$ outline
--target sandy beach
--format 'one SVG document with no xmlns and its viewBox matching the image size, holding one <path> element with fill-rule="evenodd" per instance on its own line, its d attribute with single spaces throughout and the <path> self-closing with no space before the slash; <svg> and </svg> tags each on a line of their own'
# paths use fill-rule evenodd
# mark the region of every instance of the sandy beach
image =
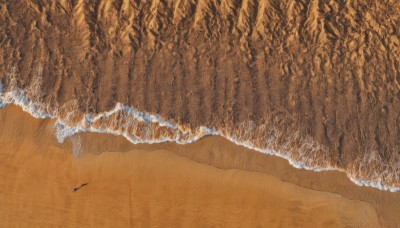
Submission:
<svg viewBox="0 0 400 228">
<path fill-rule="evenodd" d="M 1 138 L 0 163 L 0 219 L 2 226 L 11 227 L 199 227 L 394 227 L 400 223 L 395 213 L 400 197 L 400 193 L 391 193 L 368 188 L 357 187 L 340 172 L 323 172 L 319 173 L 294 169 L 284 160 L 242 148 L 217 137 L 209 137 L 188 145 L 178 145 L 171 143 L 152 145 L 134 145 L 119 137 L 102 134 L 86 133 L 75 135 L 63 144 L 57 143 L 54 134 L 54 121 L 48 119 L 42 120 L 33 118 L 16 107 L 7 107 L 0 110 Z M 70 189 L 88 183 L 74 193 Z"/>
<path fill-rule="evenodd" d="M 0 161 L 0 227 L 400 227 L 400 67 L 400 1 L 331 0 L 327 1 L 307 0 L 263 1 L 253 0 L 74 0 L 40 1 L 36 0 L 0 1 Z"/>
</svg>

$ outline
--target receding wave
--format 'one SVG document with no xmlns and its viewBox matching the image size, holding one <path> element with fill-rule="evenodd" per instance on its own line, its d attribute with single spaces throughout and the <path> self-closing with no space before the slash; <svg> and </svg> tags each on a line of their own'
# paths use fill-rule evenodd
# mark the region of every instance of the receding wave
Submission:
<svg viewBox="0 0 400 228">
<path fill-rule="evenodd" d="M 390 167 L 381 164 L 389 169 L 378 172 L 373 170 L 369 173 L 364 170 L 363 166 L 379 163 L 378 157 L 371 158 L 367 161 L 364 159 L 357 170 L 344 170 L 329 163 L 328 148 L 317 143 L 309 137 L 305 137 L 296 132 L 283 139 L 278 127 L 274 123 L 257 126 L 250 121 L 239 124 L 233 128 L 210 128 L 201 126 L 194 129 L 165 119 L 156 114 L 146 113 L 119 103 L 110 111 L 96 114 L 79 112 L 76 106 L 76 102 L 71 102 L 57 109 L 52 109 L 40 102 L 35 102 L 27 96 L 25 91 L 18 88 L 13 88 L 9 91 L 3 91 L 3 87 L 0 83 L 0 107 L 4 107 L 9 104 L 19 106 L 26 112 L 37 118 L 56 118 L 55 131 L 58 142 L 63 143 L 66 138 L 80 132 L 92 132 L 112 134 L 122 136 L 134 144 L 144 143 L 153 144 L 151 143 L 173 142 L 181 144 L 191 143 L 208 135 L 218 135 L 226 138 L 236 144 L 264 153 L 281 157 L 289 161 L 291 165 L 297 168 L 316 171 L 333 170 L 345 171 L 351 181 L 361 186 L 367 186 L 395 192 L 400 190 L 396 177 Z M 276 118 L 274 122 L 280 122 Z"/>
</svg>

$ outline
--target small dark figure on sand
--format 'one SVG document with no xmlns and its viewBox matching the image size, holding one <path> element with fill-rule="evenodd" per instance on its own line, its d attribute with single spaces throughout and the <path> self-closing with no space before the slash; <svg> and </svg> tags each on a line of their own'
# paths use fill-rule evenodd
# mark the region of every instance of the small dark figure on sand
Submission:
<svg viewBox="0 0 400 228">
<path fill-rule="evenodd" d="M 82 184 L 78 187 L 72 188 L 72 192 L 76 192 L 77 191 L 88 184 L 89 183 L 85 183 L 83 184 Z"/>
</svg>

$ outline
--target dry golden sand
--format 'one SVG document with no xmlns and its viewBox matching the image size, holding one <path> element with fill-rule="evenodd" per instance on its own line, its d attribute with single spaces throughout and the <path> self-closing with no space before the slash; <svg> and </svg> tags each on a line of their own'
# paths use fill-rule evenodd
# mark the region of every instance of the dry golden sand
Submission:
<svg viewBox="0 0 400 228">
<path fill-rule="evenodd" d="M 176 155 L 187 152 L 187 156 L 199 160 L 191 152 L 206 154 L 211 151 L 215 155 L 203 163 L 211 163 L 220 161 L 220 165 L 226 165 L 229 159 L 221 159 L 225 150 L 236 150 L 250 156 L 247 165 L 255 164 L 249 151 L 220 139 L 211 137 L 194 144 L 182 146 L 168 143 L 156 145 L 131 145 L 119 137 L 89 133 L 74 136 L 62 145 L 57 143 L 54 136 L 54 121 L 34 119 L 16 107 L 8 107 L 0 110 L 0 203 L 0 222 L 3 227 L 21 226 L 26 227 L 129 227 L 320 227 L 369 227 L 392 226 L 396 224 L 394 220 L 389 224 L 391 216 L 382 217 L 370 203 L 357 200 L 350 200 L 340 195 L 301 187 L 292 183 L 285 182 L 272 175 L 235 169 L 220 169 Z M 275 171 L 288 168 L 296 176 L 296 172 L 303 172 L 304 183 L 322 180 L 311 179 L 321 174 L 296 170 L 276 159 L 276 164 L 261 162 L 263 166 L 276 165 Z M 356 187 L 342 175 L 326 175 L 326 182 L 338 181 L 339 185 L 346 183 L 347 190 L 366 191 L 367 188 Z M 71 145 L 81 143 L 81 150 L 87 150 L 80 159 L 73 159 Z M 387 197 L 395 196 L 399 198 L 397 193 L 376 191 Z M 70 189 L 84 183 L 89 183 L 74 193 Z M 112 149 L 125 152 L 103 152 Z M 241 167 L 235 162 L 231 162 L 232 167 Z M 400 202 L 395 202 L 392 197 L 391 205 Z M 330 177 L 338 178 L 330 181 Z M 314 187 L 318 189 L 319 183 Z"/>
</svg>

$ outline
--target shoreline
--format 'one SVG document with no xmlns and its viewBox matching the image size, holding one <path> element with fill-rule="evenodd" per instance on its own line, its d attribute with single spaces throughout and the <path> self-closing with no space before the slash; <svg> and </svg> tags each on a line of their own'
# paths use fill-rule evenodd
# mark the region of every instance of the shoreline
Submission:
<svg viewBox="0 0 400 228">
<path fill-rule="evenodd" d="M 45 112 L 44 104 L 36 103 L 25 95 L 24 91 L 20 89 L 15 89 L 10 92 L 3 93 L 1 83 L 0 86 L 0 109 L 10 105 L 19 107 L 25 112 L 35 118 L 44 119 L 52 119 L 56 120 L 55 127 L 55 134 L 59 143 L 63 143 L 65 139 L 79 133 L 91 132 L 92 133 L 109 134 L 123 137 L 133 144 L 140 144 L 144 143 L 148 144 L 171 143 L 176 143 L 181 145 L 193 143 L 206 137 L 213 136 L 221 137 L 235 144 L 257 152 L 278 157 L 286 160 L 292 166 L 297 169 L 303 169 L 316 172 L 327 171 L 337 171 L 345 173 L 348 179 L 356 185 L 363 187 L 372 187 L 383 191 L 400 192 L 400 188 L 393 186 L 388 186 L 381 183 L 365 179 L 358 179 L 354 177 L 346 170 L 335 167 L 313 167 L 292 158 L 292 155 L 270 149 L 264 149 L 256 146 L 249 142 L 237 140 L 229 134 L 227 135 L 219 131 L 204 127 L 201 127 L 193 133 L 172 122 L 163 119 L 158 115 L 142 112 L 138 110 L 119 103 L 112 110 L 92 116 L 90 115 L 83 115 L 80 121 L 83 126 L 69 126 L 65 119 L 60 119 L 57 115 Z M 165 137 L 167 138 L 153 139 L 142 138 L 138 139 L 129 135 L 125 132 L 120 132 L 101 127 L 92 127 L 92 124 L 99 120 L 106 119 L 124 109 L 135 120 L 146 122 L 156 123 L 160 126 L 164 126 L 176 132 L 173 138 Z M 188 137 L 186 134 L 193 135 Z"/>
<path fill-rule="evenodd" d="M 14 117 L 9 116 L 24 116 L 19 119 L 27 119 L 27 123 L 37 123 L 40 125 L 36 129 L 41 129 L 47 136 L 52 135 L 51 144 L 46 146 L 58 148 L 64 151 L 71 151 L 66 155 L 73 158 L 73 148 L 74 142 L 79 141 L 80 150 L 84 152 L 79 159 L 74 159 L 78 166 L 86 162 L 94 155 L 119 154 L 128 154 L 133 150 L 146 152 L 165 151 L 181 158 L 190 160 L 202 165 L 213 167 L 230 172 L 242 172 L 249 172 L 258 175 L 270 175 L 275 177 L 286 183 L 293 184 L 300 188 L 319 191 L 323 193 L 332 193 L 337 194 L 346 199 L 354 200 L 367 203 L 373 206 L 378 214 L 379 220 L 383 227 L 390 227 L 396 224 L 400 224 L 400 219 L 396 217 L 396 211 L 399 211 L 400 194 L 383 191 L 367 187 L 360 187 L 353 184 L 343 172 L 335 171 L 327 171 L 317 172 L 293 168 L 285 159 L 274 156 L 264 154 L 237 145 L 221 137 L 215 136 L 209 136 L 190 144 L 181 145 L 173 143 L 151 144 L 141 144 L 135 145 L 131 143 L 124 138 L 119 136 L 96 133 L 80 133 L 69 138 L 62 144 L 58 144 L 54 132 L 54 120 L 48 119 L 35 119 L 28 114 L 22 112 L 20 108 L 11 105 L 0 110 L 3 121 L 8 121 Z M 13 119 L 14 123 L 10 122 L 2 123 L 8 126 L 22 124 Z M 42 143 L 50 143 L 40 135 L 37 142 L 41 144 L 41 139 L 46 141 Z M 29 134 L 36 134 L 34 126 Z"/>
</svg>

